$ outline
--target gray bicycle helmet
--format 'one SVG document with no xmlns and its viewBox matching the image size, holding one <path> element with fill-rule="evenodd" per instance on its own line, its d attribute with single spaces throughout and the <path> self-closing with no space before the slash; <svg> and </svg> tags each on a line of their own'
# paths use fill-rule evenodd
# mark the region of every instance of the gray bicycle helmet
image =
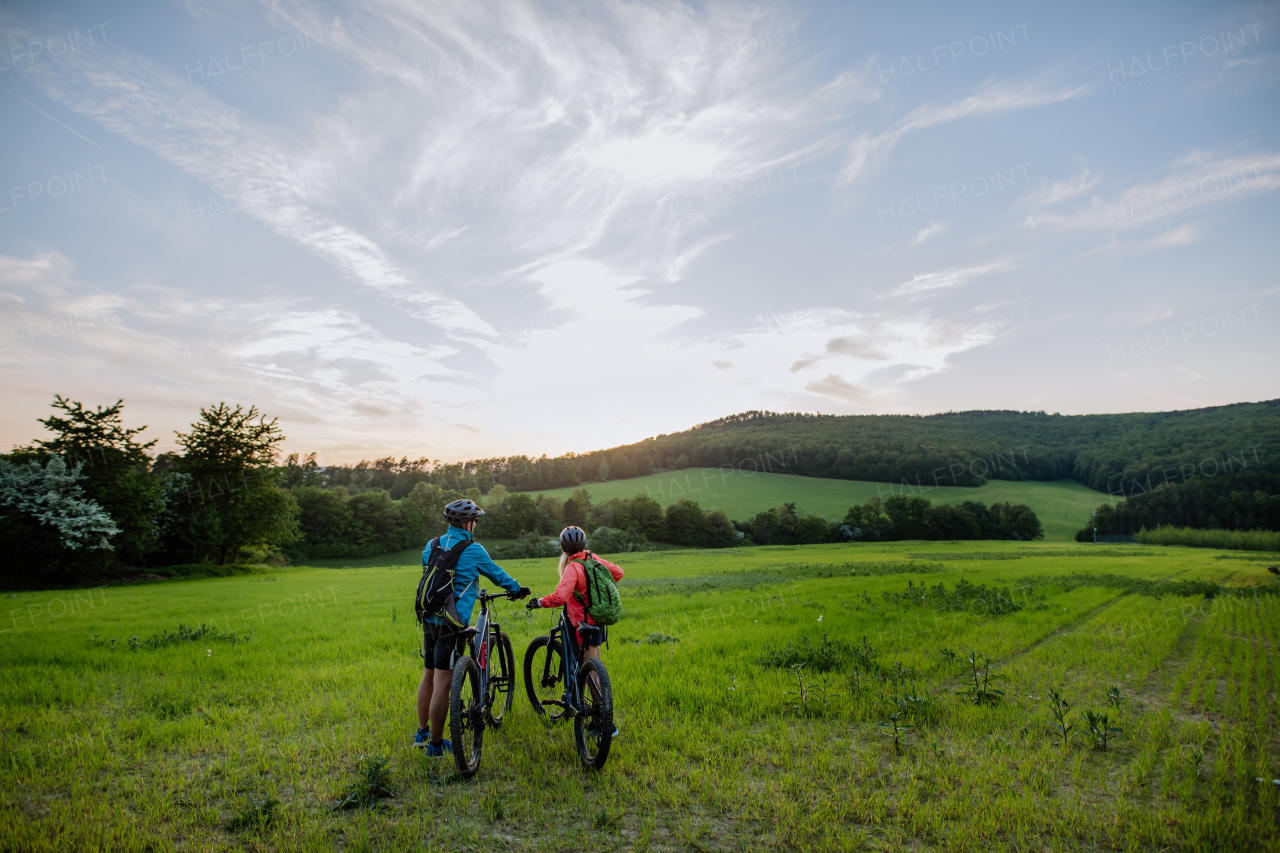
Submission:
<svg viewBox="0 0 1280 853">
<path fill-rule="evenodd" d="M 576 526 L 571 526 L 565 528 L 560 535 L 560 544 L 563 552 L 567 554 L 573 554 L 585 549 L 586 545 L 586 536 L 584 531 L 580 528 Z"/>
<path fill-rule="evenodd" d="M 469 499 L 460 499 L 449 503 L 444 507 L 443 514 L 447 521 L 452 524 L 461 525 L 476 519 L 485 514 L 483 510 L 473 501 Z"/>
</svg>

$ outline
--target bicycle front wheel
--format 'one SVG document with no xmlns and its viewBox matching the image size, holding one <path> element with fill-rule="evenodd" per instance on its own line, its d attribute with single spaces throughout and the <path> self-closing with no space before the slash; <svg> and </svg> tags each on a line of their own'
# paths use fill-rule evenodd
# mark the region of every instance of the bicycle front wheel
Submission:
<svg viewBox="0 0 1280 853">
<path fill-rule="evenodd" d="M 575 735 L 580 757 L 585 765 L 598 770 L 603 768 L 607 759 L 614 729 L 612 690 L 607 671 L 602 661 L 592 658 L 585 661 L 579 671 L 577 688 L 578 694 L 577 698 L 581 713 L 575 717 Z"/>
<path fill-rule="evenodd" d="M 481 761 L 484 721 L 483 699 L 480 688 L 480 669 L 475 660 L 468 655 L 458 659 L 454 667 L 450 694 L 449 715 L 453 755 L 459 771 L 463 777 L 469 778 L 477 772 Z"/>
<path fill-rule="evenodd" d="M 486 715 L 488 724 L 495 729 L 500 728 L 505 715 L 512 707 L 514 686 L 516 675 L 513 652 L 509 638 L 504 634 L 495 633 L 492 639 L 493 645 L 489 661 L 490 670 L 488 684 L 488 697 Z"/>
<path fill-rule="evenodd" d="M 561 719 L 565 713 L 563 706 L 543 703 L 563 700 L 564 687 L 564 659 L 560 641 L 545 635 L 536 638 L 530 643 L 524 658 L 524 682 L 528 698 L 536 714 L 549 717 L 553 722 Z"/>
</svg>

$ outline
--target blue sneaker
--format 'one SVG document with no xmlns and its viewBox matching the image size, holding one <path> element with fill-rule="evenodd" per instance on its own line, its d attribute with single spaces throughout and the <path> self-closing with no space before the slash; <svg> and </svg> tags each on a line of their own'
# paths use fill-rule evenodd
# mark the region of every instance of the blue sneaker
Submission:
<svg viewBox="0 0 1280 853">
<path fill-rule="evenodd" d="M 620 733 L 619 729 L 615 725 L 610 739 L 616 739 L 620 738 Z"/>
<path fill-rule="evenodd" d="M 452 754 L 452 743 L 447 739 L 443 739 L 440 745 L 427 743 L 424 754 L 428 757 L 441 757 L 446 754 Z"/>
<path fill-rule="evenodd" d="M 429 742 L 429 731 L 426 729 L 417 729 L 414 739 L 414 746 L 420 748 L 427 746 Z"/>
</svg>

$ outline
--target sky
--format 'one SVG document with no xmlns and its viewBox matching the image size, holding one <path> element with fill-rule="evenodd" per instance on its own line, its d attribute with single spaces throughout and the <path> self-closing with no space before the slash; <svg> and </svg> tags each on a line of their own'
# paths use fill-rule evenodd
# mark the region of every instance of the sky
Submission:
<svg viewBox="0 0 1280 853">
<path fill-rule="evenodd" d="M 202 2 L 53 2 L 0 7 L 0 448 L 32 441 L 56 393 L 93 406 L 125 400 L 125 420 L 168 451 L 202 408 L 227 400 L 279 418 L 289 452 L 316 452 L 322 465 L 400 455 L 451 460 L 609 448 L 753 408 L 857 415 L 1007 408 L 1072 414 L 1183 409 L 1275 398 L 1280 374 L 1280 5 L 1237 3 L 1017 4 L 697 3 Z"/>
</svg>

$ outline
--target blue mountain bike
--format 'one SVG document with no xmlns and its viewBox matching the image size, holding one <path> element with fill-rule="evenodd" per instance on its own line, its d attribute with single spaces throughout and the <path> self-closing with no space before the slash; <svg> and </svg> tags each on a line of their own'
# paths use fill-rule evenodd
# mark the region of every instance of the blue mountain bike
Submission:
<svg viewBox="0 0 1280 853">
<path fill-rule="evenodd" d="M 593 658 L 581 661 L 575 633 L 570 625 L 566 609 L 562 608 L 559 620 L 548 635 L 539 636 L 530 643 L 524 658 L 524 679 L 528 697 L 536 713 L 554 723 L 567 718 L 573 718 L 579 756 L 584 764 L 597 770 L 604 768 L 614 732 L 612 691 L 607 671 L 602 661 Z"/>
<path fill-rule="evenodd" d="M 466 643 L 466 654 L 458 655 L 454 664 L 449 703 L 449 720 L 453 753 L 460 775 L 470 778 L 479 770 L 485 727 L 499 728 L 511 706 L 516 675 L 511 642 L 499 624 L 490 619 L 489 602 L 501 598 L 514 599 L 511 593 L 489 594 L 482 589 L 478 597 L 481 607 L 476 625 L 459 632 L 458 644 Z"/>
</svg>

